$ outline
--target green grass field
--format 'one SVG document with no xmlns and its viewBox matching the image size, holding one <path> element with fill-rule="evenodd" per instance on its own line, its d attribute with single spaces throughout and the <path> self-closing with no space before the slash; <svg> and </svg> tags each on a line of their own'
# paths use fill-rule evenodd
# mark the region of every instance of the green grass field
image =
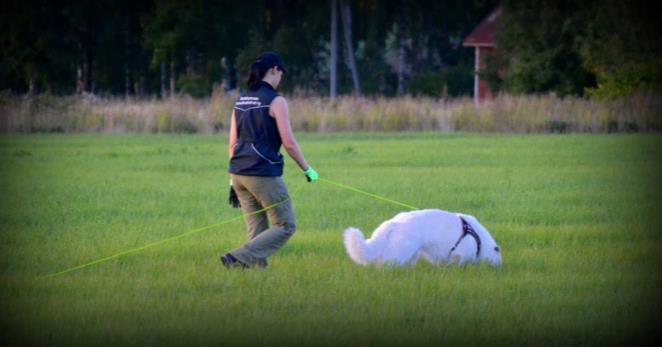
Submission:
<svg viewBox="0 0 662 347">
<path fill-rule="evenodd" d="M 569 345 L 643 345 L 659 340 L 662 282 L 660 277 L 661 239 L 660 193 L 662 138 L 658 135 L 520 135 L 406 134 L 358 134 L 300 135 L 299 140 L 308 160 L 321 176 L 415 206 L 465 212 L 477 216 L 502 246 L 503 266 L 433 267 L 423 262 L 408 268 L 358 267 L 344 253 L 341 237 L 343 228 L 356 225 L 369 235 L 377 225 L 404 208 L 320 182 L 309 184 L 288 158 L 285 177 L 292 195 L 299 229 L 289 243 L 271 259 L 268 270 L 228 271 L 219 264 L 218 255 L 245 242 L 245 230 L 241 220 L 59 276 L 46 275 L 234 217 L 240 213 L 227 205 L 226 136 L 54 135 L 0 136 L 0 285 L 3 345 L 130 346 L 253 346 L 257 345 L 310 346 Z"/>
</svg>

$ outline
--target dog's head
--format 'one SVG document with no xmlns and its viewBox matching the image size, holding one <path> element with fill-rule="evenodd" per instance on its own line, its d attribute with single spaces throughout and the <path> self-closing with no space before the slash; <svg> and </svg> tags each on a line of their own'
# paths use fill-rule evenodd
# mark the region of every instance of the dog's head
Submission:
<svg viewBox="0 0 662 347">
<path fill-rule="evenodd" d="M 479 229 L 482 230 L 477 230 L 481 238 L 482 243 L 482 247 L 480 252 L 477 260 L 490 263 L 492 265 L 497 266 L 502 263 L 502 259 L 501 248 L 496 242 L 488 231 L 483 227 L 479 223 Z"/>
<path fill-rule="evenodd" d="M 481 240 L 481 249 L 478 255 L 477 261 L 490 263 L 492 265 L 497 266 L 502 263 L 502 258 L 501 249 L 490 233 L 475 217 L 468 215 L 464 215 L 464 218 L 468 220 L 478 234 Z"/>
<path fill-rule="evenodd" d="M 502 262 L 501 249 L 494 241 L 494 245 L 484 245 L 487 247 L 483 247 L 479 255 L 479 261 L 483 261 L 488 262 L 493 265 L 496 266 L 500 265 Z"/>
</svg>

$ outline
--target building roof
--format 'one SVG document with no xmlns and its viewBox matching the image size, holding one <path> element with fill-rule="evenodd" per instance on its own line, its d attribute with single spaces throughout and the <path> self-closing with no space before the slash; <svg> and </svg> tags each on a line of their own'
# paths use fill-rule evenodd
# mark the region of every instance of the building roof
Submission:
<svg viewBox="0 0 662 347">
<path fill-rule="evenodd" d="M 500 6 L 495 9 L 474 29 L 470 35 L 466 37 L 463 43 L 464 46 L 485 46 L 494 47 L 494 38 L 496 22 L 497 18 L 501 15 L 501 8 Z"/>
</svg>

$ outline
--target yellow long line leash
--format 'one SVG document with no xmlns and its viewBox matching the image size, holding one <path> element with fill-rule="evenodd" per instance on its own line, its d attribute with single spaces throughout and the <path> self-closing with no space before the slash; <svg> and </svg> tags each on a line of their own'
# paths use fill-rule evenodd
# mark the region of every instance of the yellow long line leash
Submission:
<svg viewBox="0 0 662 347">
<path fill-rule="evenodd" d="M 168 242 L 179 239 L 235 221 L 251 215 L 258 214 L 273 208 L 290 200 L 292 195 L 296 195 L 304 185 L 302 183 L 291 195 L 289 198 L 256 211 L 247 214 L 243 214 L 211 225 L 191 230 L 181 234 L 150 243 L 105 257 L 73 267 L 60 271 L 44 275 L 44 277 L 54 277 L 68 273 L 123 256 L 139 252 L 152 247 Z M 359 193 L 373 198 L 382 201 L 409 208 L 414 210 L 418 209 L 417 207 L 362 190 L 351 186 L 319 177 L 319 181 L 327 183 L 335 186 L 344 189 Z"/>
<path fill-rule="evenodd" d="M 408 208 L 414 210 L 418 210 L 419 208 L 408 204 L 391 199 L 381 196 L 347 185 L 337 182 L 322 178 L 319 178 L 319 181 L 325 182 L 330 184 L 341 188 L 359 193 L 373 198 L 379 200 L 383 201 Z"/>
</svg>

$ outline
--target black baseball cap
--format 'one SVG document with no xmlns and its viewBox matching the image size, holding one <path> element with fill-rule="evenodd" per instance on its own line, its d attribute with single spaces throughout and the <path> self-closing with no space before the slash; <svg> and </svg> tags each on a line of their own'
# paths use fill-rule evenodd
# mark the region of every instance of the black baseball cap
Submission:
<svg viewBox="0 0 662 347">
<path fill-rule="evenodd" d="M 255 62 L 260 64 L 260 70 L 265 71 L 273 67 L 273 66 L 277 66 L 282 72 L 287 72 L 286 68 L 278 54 L 271 52 L 264 52 L 258 56 L 255 60 Z"/>
</svg>

